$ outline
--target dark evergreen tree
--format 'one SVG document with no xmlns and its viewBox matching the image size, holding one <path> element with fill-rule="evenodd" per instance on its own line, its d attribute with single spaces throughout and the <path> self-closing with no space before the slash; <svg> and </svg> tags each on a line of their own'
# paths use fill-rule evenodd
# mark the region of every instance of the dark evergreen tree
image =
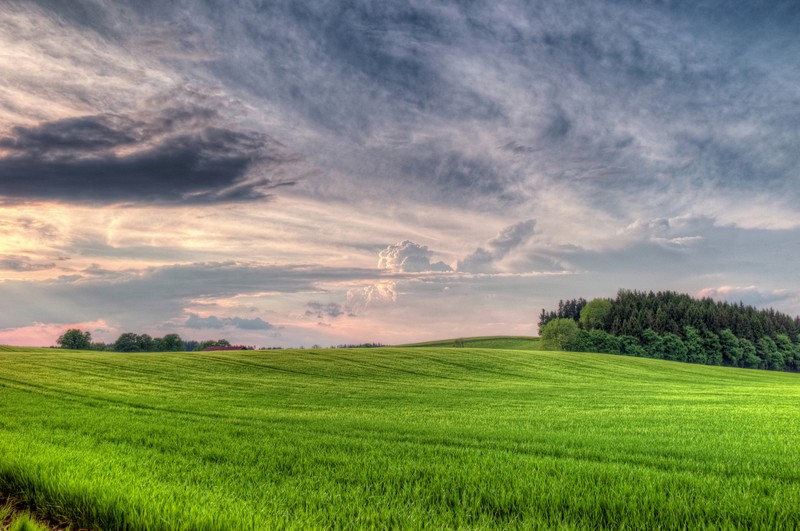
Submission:
<svg viewBox="0 0 800 531">
<path fill-rule="evenodd" d="M 589 319 L 590 311 L 581 319 L 581 309 L 588 307 L 584 298 L 560 300 L 556 312 L 543 310 L 539 317 L 540 328 L 548 322 L 558 318 L 580 321 L 583 328 L 597 333 L 578 334 L 571 345 L 577 350 L 588 350 L 673 359 L 687 359 L 695 363 L 721 364 L 733 366 L 767 368 L 789 370 L 800 370 L 800 339 L 789 340 L 800 336 L 800 317 L 791 317 L 771 309 L 759 310 L 741 303 L 716 302 L 709 298 L 695 299 L 688 295 L 674 292 L 645 292 L 620 290 L 615 299 L 606 300 L 601 319 Z M 631 338 L 635 338 L 641 350 L 635 348 L 636 344 Z M 610 339 L 598 330 L 614 337 Z"/>
</svg>

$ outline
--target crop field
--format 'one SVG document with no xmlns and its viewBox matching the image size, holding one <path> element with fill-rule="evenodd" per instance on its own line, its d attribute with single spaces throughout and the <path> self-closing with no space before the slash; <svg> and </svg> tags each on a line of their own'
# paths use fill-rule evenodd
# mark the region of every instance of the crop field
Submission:
<svg viewBox="0 0 800 531">
<path fill-rule="evenodd" d="M 38 512 L 86 528 L 109 529 L 452 529 L 796 529 L 800 524 L 800 375 L 705 366 L 596 354 L 461 348 L 394 348 L 370 349 L 138 354 L 11 349 L 0 350 L 0 490 Z"/>
<path fill-rule="evenodd" d="M 467 348 L 482 348 L 524 350 L 541 350 L 541 343 L 539 337 L 523 336 L 480 336 L 478 337 L 458 338 L 403 345 L 407 347 L 453 347 L 457 346 Z"/>
</svg>

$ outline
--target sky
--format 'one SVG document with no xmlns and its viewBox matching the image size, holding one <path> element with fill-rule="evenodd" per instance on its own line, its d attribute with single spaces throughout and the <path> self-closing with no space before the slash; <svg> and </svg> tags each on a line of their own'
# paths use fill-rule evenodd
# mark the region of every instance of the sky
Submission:
<svg viewBox="0 0 800 531">
<path fill-rule="evenodd" d="M 179 334 L 185 339 L 227 338 L 237 344 L 287 347 L 369 342 L 389 344 L 475 335 L 535 335 L 539 312 L 569 298 L 614 297 L 619 289 L 670 290 L 800 314 L 800 4 L 795 1 L 610 1 L 364 2 L 308 1 L 4 0 L 0 5 L 0 333 L 0 344 L 48 346 L 68 327 L 89 330 L 96 341 L 113 341 L 122 333 Z"/>
</svg>

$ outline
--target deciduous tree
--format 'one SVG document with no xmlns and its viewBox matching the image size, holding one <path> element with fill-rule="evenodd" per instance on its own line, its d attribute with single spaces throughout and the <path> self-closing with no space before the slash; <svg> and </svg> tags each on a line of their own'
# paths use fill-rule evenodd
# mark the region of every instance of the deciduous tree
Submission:
<svg viewBox="0 0 800 531">
<path fill-rule="evenodd" d="M 574 319 L 568 318 L 556 318 L 547 323 L 542 329 L 540 334 L 542 341 L 543 347 L 548 350 L 564 350 L 570 342 L 574 340 L 579 330 L 578 326 Z"/>
<path fill-rule="evenodd" d="M 89 350 L 91 346 L 91 334 L 87 331 L 82 331 L 79 329 L 69 329 L 60 336 L 56 341 L 56 342 L 61 348 L 79 350 Z"/>
</svg>

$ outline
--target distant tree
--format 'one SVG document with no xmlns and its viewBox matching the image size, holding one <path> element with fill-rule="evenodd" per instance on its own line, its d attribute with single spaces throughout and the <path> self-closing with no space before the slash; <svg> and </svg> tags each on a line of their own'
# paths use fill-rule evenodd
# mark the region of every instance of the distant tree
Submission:
<svg viewBox="0 0 800 531">
<path fill-rule="evenodd" d="M 607 328 L 606 322 L 612 310 L 612 302 L 607 299 L 595 298 L 584 305 L 580 312 L 579 321 L 583 329 L 592 330 L 596 328 L 605 329 Z"/>
<path fill-rule="evenodd" d="M 705 353 L 705 363 L 709 365 L 721 365 L 723 359 L 721 342 L 719 336 L 707 329 L 702 335 L 702 342 Z"/>
<path fill-rule="evenodd" d="M 565 346 L 565 350 L 575 352 L 592 352 L 592 343 L 588 330 L 580 329 L 573 339 L 568 342 Z"/>
<path fill-rule="evenodd" d="M 575 338 L 578 333 L 579 329 L 575 320 L 570 318 L 557 318 L 547 323 L 540 332 L 543 348 L 547 350 L 564 350 Z"/>
<path fill-rule="evenodd" d="M 615 354 L 620 354 L 621 352 L 619 338 L 603 330 L 597 329 L 589 331 L 589 335 L 591 346 L 591 352 L 595 352 Z"/>
<path fill-rule="evenodd" d="M 667 332 L 662 337 L 663 352 L 665 360 L 680 361 L 687 361 L 687 348 L 681 338 L 675 334 Z"/>
<path fill-rule="evenodd" d="M 101 342 L 94 342 L 90 344 L 89 350 L 96 351 L 113 351 L 113 345 L 111 345 Z"/>
<path fill-rule="evenodd" d="M 793 354 L 791 363 L 788 364 L 788 369 L 796 371 L 800 371 L 800 336 L 798 336 L 798 340 L 794 344 Z"/>
<path fill-rule="evenodd" d="M 687 361 L 691 363 L 697 363 L 702 364 L 706 363 L 707 358 L 703 343 L 702 337 L 697 329 L 694 326 L 688 325 L 684 327 L 684 341 L 687 351 Z"/>
<path fill-rule="evenodd" d="M 91 334 L 87 331 L 84 332 L 79 329 L 69 329 L 60 336 L 55 342 L 63 349 L 84 350 L 89 350 L 91 347 Z"/>
<path fill-rule="evenodd" d="M 641 354 L 632 338 L 637 339 L 645 356 L 717 365 L 768 368 L 775 370 L 800 370 L 800 317 L 791 317 L 772 309 L 759 309 L 739 303 L 717 302 L 709 298 L 696 299 L 688 295 L 675 292 L 647 292 L 620 290 L 615 299 L 596 299 L 588 303 L 583 299 L 560 300 L 556 310 L 550 311 L 543 309 L 539 317 L 540 331 L 549 323 L 557 319 L 573 319 L 579 321 L 581 330 L 566 347 L 570 350 L 608 352 L 635 355 Z M 611 339 L 595 331 L 602 331 L 615 336 Z"/>
<path fill-rule="evenodd" d="M 113 347 L 115 352 L 142 352 L 138 334 L 128 332 L 120 335 L 115 342 Z"/>
<path fill-rule="evenodd" d="M 642 341 L 641 341 L 646 357 L 660 359 L 664 357 L 664 352 L 663 339 L 652 329 L 645 329 L 642 334 Z"/>
<path fill-rule="evenodd" d="M 761 367 L 764 368 L 774 370 L 783 370 L 785 363 L 783 356 L 779 351 L 775 342 L 768 336 L 764 336 L 757 341 L 756 346 L 757 355 L 761 361 Z"/>
<path fill-rule="evenodd" d="M 747 368 L 758 368 L 761 363 L 761 359 L 758 357 L 756 349 L 752 342 L 745 338 L 740 338 L 739 342 L 742 355 L 740 366 Z"/>
<path fill-rule="evenodd" d="M 546 312 L 543 308 L 540 314 L 538 323 L 540 336 L 545 325 L 551 321 L 559 318 L 570 319 L 579 322 L 580 314 L 587 301 L 582 298 L 567 300 L 559 300 L 557 311 Z"/>
<path fill-rule="evenodd" d="M 552 311 L 548 312 L 543 308 L 539 316 L 538 325 L 540 335 L 544 326 L 549 322 L 554 319 L 558 317 L 556 312 Z"/>
<path fill-rule="evenodd" d="M 453 346 L 457 348 L 463 348 L 464 346 L 464 339 L 462 338 L 458 338 L 454 340 L 454 342 Z"/>
<path fill-rule="evenodd" d="M 627 356 L 646 357 L 646 352 L 636 337 L 630 336 L 620 336 L 618 339 L 618 347 L 621 355 L 622 354 Z"/>
<path fill-rule="evenodd" d="M 744 354 L 740 341 L 733 333 L 730 329 L 724 329 L 719 334 L 722 356 L 722 361 L 723 365 L 739 367 Z"/>
<path fill-rule="evenodd" d="M 156 350 L 155 345 L 153 338 L 149 335 L 145 333 L 146 334 L 137 335 L 136 338 L 137 345 L 139 346 L 139 351 L 144 352 L 152 352 Z"/>
<path fill-rule="evenodd" d="M 782 361 L 782 367 L 777 370 L 793 369 L 794 361 L 794 351 L 795 349 L 793 344 L 788 336 L 784 334 L 777 334 L 775 341 L 778 352 Z"/>
<path fill-rule="evenodd" d="M 161 352 L 176 352 L 184 350 L 184 342 L 178 334 L 173 333 L 165 335 L 163 338 L 159 338 L 154 341 L 155 343 L 156 351 Z"/>
</svg>

